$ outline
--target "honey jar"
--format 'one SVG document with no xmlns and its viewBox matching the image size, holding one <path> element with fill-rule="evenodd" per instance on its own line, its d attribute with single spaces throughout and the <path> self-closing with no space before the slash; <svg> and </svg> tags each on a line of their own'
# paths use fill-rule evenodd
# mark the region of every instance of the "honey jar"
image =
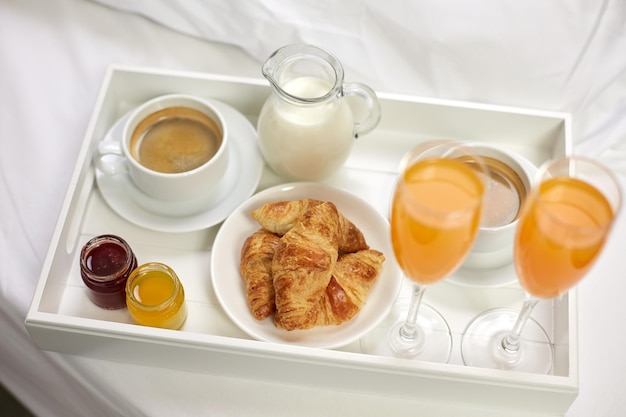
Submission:
<svg viewBox="0 0 626 417">
<path fill-rule="evenodd" d="M 179 329 L 183 324 L 187 316 L 183 286 L 175 272 L 167 265 L 157 262 L 150 262 L 139 266 L 131 273 L 126 284 L 126 302 L 129 312 L 136 323 L 141 325 L 172 329 Z"/>
</svg>

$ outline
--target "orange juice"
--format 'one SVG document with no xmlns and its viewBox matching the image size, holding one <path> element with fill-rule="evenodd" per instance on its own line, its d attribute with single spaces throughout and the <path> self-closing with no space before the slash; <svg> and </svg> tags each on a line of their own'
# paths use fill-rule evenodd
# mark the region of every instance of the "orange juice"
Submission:
<svg viewBox="0 0 626 417">
<path fill-rule="evenodd" d="M 515 256 L 517 271 L 521 283 L 528 292 L 536 297 L 549 298 L 562 294 L 577 283 L 586 273 L 603 247 L 614 213 L 608 201 L 598 190 L 587 183 L 574 178 L 558 177 L 546 181 L 540 185 L 539 190 L 530 197 L 519 224 L 515 244 Z"/>
<path fill-rule="evenodd" d="M 141 265 L 132 272 L 128 279 L 126 288 L 127 304 L 128 309 L 135 322 L 142 325 L 174 329 L 180 328 L 184 322 L 187 314 L 184 302 L 184 290 L 177 276 L 171 268 L 161 263 L 154 262 Z"/>
<path fill-rule="evenodd" d="M 392 205 L 391 222 L 392 241 L 396 258 L 407 276 L 420 284 L 431 284 L 443 278 L 454 270 L 462 261 L 472 245 L 480 224 L 484 185 L 471 167 L 457 160 L 441 158 L 420 160 L 407 169 L 399 180 Z"/>
</svg>

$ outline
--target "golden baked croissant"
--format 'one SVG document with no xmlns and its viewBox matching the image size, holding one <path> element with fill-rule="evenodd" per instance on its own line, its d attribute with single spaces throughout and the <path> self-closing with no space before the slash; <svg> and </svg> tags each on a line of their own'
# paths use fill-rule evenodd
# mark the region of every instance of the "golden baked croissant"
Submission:
<svg viewBox="0 0 626 417">
<path fill-rule="evenodd" d="M 332 277 L 320 302 L 320 312 L 317 325 L 332 325 L 340 324 L 351 319 L 359 312 L 377 279 L 380 274 L 385 257 L 381 252 L 374 250 L 364 250 L 339 256 L 333 270 Z"/>
<path fill-rule="evenodd" d="M 256 209 L 251 212 L 252 217 L 264 228 L 281 236 L 288 232 L 297 222 L 300 217 L 312 207 L 322 204 L 322 201 L 313 199 L 302 199 L 300 200 L 282 201 L 267 203 Z M 340 228 L 339 249 L 340 252 L 354 252 L 369 248 L 361 231 L 349 220 L 339 213 L 339 224 Z"/>
<path fill-rule="evenodd" d="M 246 289 L 247 299 L 250 310 L 255 318 L 259 320 L 263 320 L 275 312 L 275 294 L 272 279 L 272 262 L 276 248 L 280 240 L 279 236 L 264 229 L 260 229 L 248 237 L 241 248 L 240 271 L 246 283 Z"/>
<path fill-rule="evenodd" d="M 258 230 L 248 237 L 242 246 L 240 262 L 240 271 L 245 280 L 248 305 L 254 317 L 259 320 L 265 319 L 275 312 L 274 321 L 277 326 L 289 330 L 342 323 L 351 319 L 358 313 L 381 271 L 385 256 L 377 251 L 367 249 L 362 233 L 337 210 L 334 204 L 310 199 L 265 204 L 254 212 L 253 216 L 264 228 Z M 339 254 L 341 245 L 352 253 Z"/>
<path fill-rule="evenodd" d="M 277 326 L 287 330 L 312 328 L 317 325 L 320 308 L 320 300 L 323 296 L 329 283 L 338 255 L 339 227 L 339 214 L 334 204 L 329 202 L 325 202 L 310 208 L 299 217 L 295 225 L 281 238 L 275 253 L 272 264 L 273 281 L 275 292 L 276 311 L 274 321 Z"/>
<path fill-rule="evenodd" d="M 299 219 L 308 209 L 323 203 L 319 200 L 309 199 L 302 199 L 300 200 L 280 201 L 267 203 L 257 208 L 251 212 L 251 216 L 265 229 L 282 236 L 295 226 L 296 223 Z"/>
</svg>

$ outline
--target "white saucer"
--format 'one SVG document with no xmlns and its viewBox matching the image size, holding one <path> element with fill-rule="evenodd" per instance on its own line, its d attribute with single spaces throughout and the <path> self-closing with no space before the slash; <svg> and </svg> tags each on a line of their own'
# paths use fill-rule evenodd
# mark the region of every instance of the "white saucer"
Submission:
<svg viewBox="0 0 626 417">
<path fill-rule="evenodd" d="M 258 340 L 318 348 L 333 348 L 345 345 L 361 337 L 380 322 L 390 310 L 400 290 L 402 283 L 402 274 L 395 260 L 389 237 L 389 223 L 385 218 L 366 202 L 346 191 L 326 185 L 315 183 L 292 183 L 278 186 L 261 191 L 246 201 L 230 215 L 220 228 L 213 245 L 211 263 L 211 274 L 214 291 L 225 312 L 238 327 L 252 337 Z M 333 202 L 342 214 L 360 228 L 370 248 L 383 252 L 386 259 L 379 277 L 360 312 L 351 320 L 336 326 L 325 326 L 304 330 L 289 331 L 277 328 L 270 317 L 260 321 L 254 318 L 248 307 L 244 279 L 240 276 L 239 268 L 241 248 L 246 238 L 260 227 L 250 216 L 251 210 L 265 203 L 272 201 L 290 200 L 312 198 Z"/>
<path fill-rule="evenodd" d="M 260 180 L 264 164 L 262 156 L 258 147 L 256 130 L 244 116 L 229 105 L 213 99 L 206 99 L 221 111 L 229 128 L 230 161 L 227 171 L 217 190 L 208 195 L 189 201 L 165 201 L 154 198 L 143 193 L 132 181 L 127 173 L 112 175 L 105 174 L 96 169 L 96 182 L 104 199 L 113 210 L 123 218 L 135 224 L 148 229 L 165 232 L 185 232 L 199 230 L 213 226 L 224 220 L 233 210 L 254 193 Z M 125 120 L 129 117 L 130 111 L 115 123 L 102 140 L 120 140 Z M 183 213 L 173 216 L 169 213 Z M 196 208 L 202 206 L 202 211 Z"/>
</svg>

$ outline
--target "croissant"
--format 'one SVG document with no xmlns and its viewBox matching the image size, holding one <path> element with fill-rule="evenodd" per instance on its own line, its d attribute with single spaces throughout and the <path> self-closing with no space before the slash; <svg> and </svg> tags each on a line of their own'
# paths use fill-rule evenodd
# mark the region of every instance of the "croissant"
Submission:
<svg viewBox="0 0 626 417">
<path fill-rule="evenodd" d="M 333 270 L 332 276 L 324 294 L 320 301 L 320 312 L 317 325 L 336 325 L 352 319 L 361 309 L 372 287 L 380 274 L 385 257 L 381 252 L 374 250 L 363 250 L 359 252 L 341 255 L 338 259 Z"/>
<path fill-rule="evenodd" d="M 276 248 L 281 240 L 279 236 L 264 229 L 260 229 L 255 232 L 246 239 L 241 249 L 240 266 L 240 271 L 246 283 L 246 289 L 247 299 L 250 310 L 255 318 L 259 320 L 263 320 L 273 314 L 275 310 L 275 293 L 272 278 L 272 262 Z"/>
<path fill-rule="evenodd" d="M 339 227 L 339 214 L 334 204 L 329 201 L 313 206 L 300 216 L 295 224 L 280 240 L 272 262 L 273 282 L 275 293 L 276 312 L 274 319 L 276 326 L 287 330 L 306 329 L 316 326 L 319 321 L 320 307 L 320 300 L 323 296 L 329 283 L 338 255 Z"/>
<path fill-rule="evenodd" d="M 283 201 L 267 203 L 259 207 L 251 212 L 251 216 L 265 229 L 282 236 L 295 226 L 296 223 L 299 219 L 308 209 L 313 207 L 322 203 L 320 200 L 308 199 Z"/>
<path fill-rule="evenodd" d="M 319 200 L 309 199 L 296 200 L 273 202 L 265 204 L 251 212 L 251 216 L 264 228 L 281 236 L 288 232 L 297 222 L 300 217 L 312 207 L 322 204 L 323 202 Z M 339 251 L 349 253 L 369 248 L 361 231 L 349 220 L 339 213 L 340 238 L 339 241 Z"/>
</svg>

